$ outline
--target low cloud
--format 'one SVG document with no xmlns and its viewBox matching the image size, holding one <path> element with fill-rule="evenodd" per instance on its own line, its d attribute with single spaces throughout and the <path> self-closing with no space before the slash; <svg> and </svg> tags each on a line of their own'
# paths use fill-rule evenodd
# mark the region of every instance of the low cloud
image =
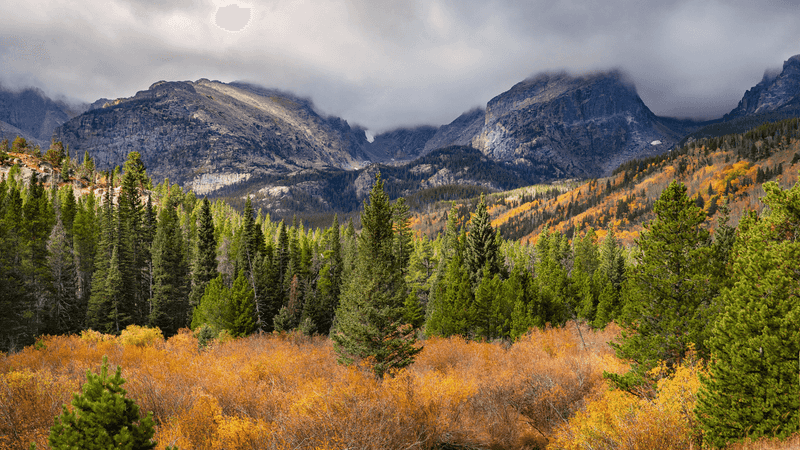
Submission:
<svg viewBox="0 0 800 450">
<path fill-rule="evenodd" d="M 484 103 L 527 77 L 543 71 L 566 70 L 575 73 L 618 68 L 628 73 L 646 104 L 658 114 L 685 117 L 718 117 L 733 108 L 746 90 L 759 81 L 765 70 L 779 67 L 786 58 L 800 52 L 800 31 L 795 22 L 797 2 L 768 2 L 615 1 L 594 3 L 496 0 L 426 1 L 354 1 L 336 2 L 187 0 L 166 4 L 143 0 L 89 0 L 72 9 L 55 0 L 32 2 L 13 0 L 0 4 L 0 16 L 7 18 L 0 33 L 0 82 L 7 86 L 37 86 L 52 96 L 61 95 L 89 102 L 101 97 L 127 97 L 159 80 L 195 80 L 203 77 L 225 81 L 241 80 L 290 91 L 313 100 L 319 110 L 378 132 L 401 126 L 448 123 L 465 111 Z M 237 33 L 216 24 L 220 8 L 234 15 L 231 5 L 250 8 L 250 22 Z"/>
</svg>

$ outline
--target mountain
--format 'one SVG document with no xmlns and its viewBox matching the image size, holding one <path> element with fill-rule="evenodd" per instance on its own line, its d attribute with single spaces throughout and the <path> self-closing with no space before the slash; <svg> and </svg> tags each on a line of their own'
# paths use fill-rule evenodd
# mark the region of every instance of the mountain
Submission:
<svg viewBox="0 0 800 450">
<path fill-rule="evenodd" d="M 369 146 L 371 153 L 377 156 L 381 160 L 387 161 L 396 160 L 409 161 L 421 156 L 421 151 L 425 146 L 438 131 L 437 127 L 431 126 L 420 126 L 413 128 L 401 128 L 377 135 L 373 141 Z"/>
<path fill-rule="evenodd" d="M 49 144 L 55 128 L 84 111 L 87 105 L 73 106 L 48 98 L 40 89 L 30 88 L 18 91 L 11 90 L 0 87 L 0 138 L 12 140 L 18 135 L 43 146 Z"/>
<path fill-rule="evenodd" d="M 201 79 L 197 81 L 158 82 L 133 96 L 108 102 L 67 122 L 56 130 L 56 136 L 78 154 L 89 151 L 99 167 L 107 168 L 122 164 L 130 151 L 138 151 L 151 176 L 158 180 L 167 177 L 172 181 L 190 187 L 200 195 L 252 177 L 287 174 L 312 169 L 353 169 L 363 166 L 374 157 L 367 150 L 367 139 L 363 129 L 350 127 L 346 121 L 335 117 L 322 117 L 315 111 L 312 102 L 286 93 L 241 83 L 225 83 Z"/>
<path fill-rule="evenodd" d="M 668 150 L 686 134 L 699 126 L 697 122 L 658 117 L 650 111 L 621 72 L 612 71 L 575 76 L 564 73 L 547 73 L 521 82 L 489 101 L 485 109 L 476 109 L 463 114 L 450 124 L 441 127 L 425 144 L 407 153 L 423 155 L 435 149 L 450 145 L 472 145 L 494 160 L 522 166 L 538 172 L 551 174 L 549 178 L 594 177 L 606 175 L 619 164 L 630 159 L 658 154 Z"/>
<path fill-rule="evenodd" d="M 773 112 L 785 109 L 797 109 L 800 105 L 800 55 L 795 55 L 784 62 L 782 70 L 778 73 L 767 71 L 760 82 L 746 92 L 737 107 L 723 117 L 723 121 L 731 120 L 739 117 Z"/>
<path fill-rule="evenodd" d="M 497 160 L 526 164 L 554 167 L 562 177 L 594 177 L 606 175 L 626 160 L 662 153 L 673 146 L 695 123 L 660 118 L 650 111 L 637 94 L 635 88 L 620 72 L 612 71 L 573 77 L 564 73 L 544 74 L 517 84 L 513 88 L 491 100 L 487 105 L 485 125 L 481 133 L 473 139 L 473 145 Z"/>
</svg>

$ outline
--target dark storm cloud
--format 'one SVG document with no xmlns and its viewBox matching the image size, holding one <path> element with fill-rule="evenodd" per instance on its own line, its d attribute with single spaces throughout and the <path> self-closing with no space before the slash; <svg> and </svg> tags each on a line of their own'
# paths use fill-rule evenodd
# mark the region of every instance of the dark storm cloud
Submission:
<svg viewBox="0 0 800 450">
<path fill-rule="evenodd" d="M 84 101 L 132 95 L 158 80 L 193 80 L 203 77 L 225 81 L 242 80 L 289 91 L 313 99 L 319 110 L 378 131 L 402 125 L 449 123 L 462 112 L 484 103 L 523 79 L 539 72 L 565 69 L 574 73 L 619 68 L 629 73 L 645 103 L 659 115 L 717 117 L 733 108 L 746 90 L 760 80 L 765 69 L 776 68 L 791 55 L 800 53 L 800 29 L 795 25 L 798 2 L 603 1 L 599 2 L 483 0 L 435 1 L 268 1 L 186 0 L 168 3 L 143 0 L 87 0 L 70 6 L 58 1 L 28 2 L 13 0 L 0 4 L 0 17 L 6 18 L 0 32 L 0 79 L 6 86 L 36 85 L 52 95 L 61 94 Z M 251 22 L 241 32 L 233 33 L 216 26 L 215 12 L 232 3 L 251 10 Z"/>
</svg>

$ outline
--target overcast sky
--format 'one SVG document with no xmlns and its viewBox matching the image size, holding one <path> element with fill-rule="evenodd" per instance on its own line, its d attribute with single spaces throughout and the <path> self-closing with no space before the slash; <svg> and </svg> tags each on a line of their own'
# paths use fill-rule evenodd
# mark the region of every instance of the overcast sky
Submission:
<svg viewBox="0 0 800 450">
<path fill-rule="evenodd" d="M 180 0 L 166 3 L 156 0 L 5 0 L 0 3 L 0 83 L 9 86 L 38 86 L 52 96 L 62 95 L 83 101 L 131 96 L 158 80 L 195 80 L 200 78 L 247 81 L 311 98 L 320 112 L 340 116 L 375 133 L 400 126 L 449 123 L 464 111 L 481 106 L 516 83 L 539 72 L 565 69 L 573 73 L 616 68 L 629 73 L 645 103 L 657 114 L 684 117 L 716 117 L 733 109 L 746 90 L 758 82 L 766 69 L 779 69 L 785 59 L 800 52 L 800 1 L 732 1 L 612 0 L 599 2 L 494 0 L 417 1 L 413 0 L 293 1 Z M 237 25 L 236 16 L 249 16 L 248 24 Z"/>
</svg>

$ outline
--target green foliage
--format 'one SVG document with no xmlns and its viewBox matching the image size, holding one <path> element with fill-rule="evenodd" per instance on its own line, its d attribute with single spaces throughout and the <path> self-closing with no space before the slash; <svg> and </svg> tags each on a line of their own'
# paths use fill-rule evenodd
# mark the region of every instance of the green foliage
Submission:
<svg viewBox="0 0 800 450">
<path fill-rule="evenodd" d="M 642 376 L 662 361 L 670 369 L 679 364 L 691 348 L 704 357 L 708 354 L 705 344 L 709 329 L 708 324 L 711 319 L 711 300 L 716 295 L 718 280 L 708 272 L 712 255 L 709 233 L 704 227 L 705 215 L 686 194 L 686 186 L 673 181 L 663 192 L 654 207 L 656 219 L 647 225 L 637 241 L 638 247 L 635 256 L 637 263 L 631 270 L 631 291 L 620 321 L 623 331 L 619 342 L 614 345 L 619 356 L 633 361 L 635 370 Z"/>
<path fill-rule="evenodd" d="M 240 271 L 230 291 L 229 304 L 229 308 L 231 320 L 228 330 L 233 337 L 242 337 L 251 334 L 255 329 L 255 322 L 256 312 L 255 307 L 254 294 L 244 273 L 244 271 Z"/>
<path fill-rule="evenodd" d="M 800 389 L 798 355 L 800 351 L 800 272 L 800 183 L 788 190 L 782 190 L 774 181 L 764 184 L 766 195 L 762 200 L 770 208 L 758 218 L 753 212 L 742 219 L 738 238 L 732 252 L 732 278 L 730 287 L 724 290 L 721 296 L 723 311 L 716 322 L 708 343 L 711 355 L 708 378 L 703 378 L 696 414 L 708 442 L 716 447 L 722 447 L 732 441 L 769 436 L 785 437 L 797 432 L 800 427 Z"/>
<path fill-rule="evenodd" d="M 145 417 L 140 416 L 139 409 L 134 400 L 126 398 L 126 391 L 122 387 L 125 381 L 121 376 L 121 368 L 117 367 L 116 373 L 110 377 L 108 373 L 108 361 L 104 356 L 99 375 L 87 370 L 87 380 L 82 389 L 82 393 L 73 395 L 71 412 L 65 405 L 61 415 L 56 418 L 55 424 L 51 429 L 48 441 L 51 449 L 117 449 L 122 448 L 136 450 L 154 449 L 156 444 L 152 439 L 154 434 L 153 421 L 149 412 Z"/>
<path fill-rule="evenodd" d="M 255 305 L 253 292 L 249 285 L 246 275 L 241 270 L 230 289 L 225 285 L 222 274 L 208 282 L 203 296 L 198 307 L 194 308 L 191 328 L 195 330 L 201 329 L 205 326 L 210 327 L 216 334 L 226 329 L 233 337 L 239 337 L 251 334 L 255 329 Z"/>
<path fill-rule="evenodd" d="M 191 328 L 195 330 L 208 326 L 217 332 L 231 327 L 231 318 L 228 313 L 227 300 L 228 291 L 224 283 L 223 275 L 221 274 L 216 277 L 207 283 L 202 297 L 199 304 L 194 310 L 191 324 Z"/>
<path fill-rule="evenodd" d="M 178 217 L 177 207 L 171 194 L 159 213 L 157 231 L 152 245 L 153 263 L 153 274 L 154 284 L 149 319 L 150 325 L 160 327 L 166 336 L 172 336 L 181 328 L 188 324 L 189 318 L 188 284 L 189 272 L 185 254 L 185 245 Z"/>
<path fill-rule="evenodd" d="M 205 197 L 201 203 L 200 212 L 197 222 L 197 231 L 196 248 L 194 252 L 195 259 L 192 268 L 192 285 L 190 297 L 190 304 L 192 308 L 196 308 L 199 303 L 208 282 L 217 276 L 217 244 L 215 236 L 215 229 L 209 200 Z"/>
<path fill-rule="evenodd" d="M 483 194 L 471 222 L 465 245 L 466 250 L 465 255 L 465 261 L 469 271 L 473 286 L 477 286 L 484 274 L 484 269 L 488 269 L 485 273 L 491 276 L 500 273 L 499 247 L 496 239 L 495 232 L 491 224 L 491 219 L 486 208 Z"/>
<path fill-rule="evenodd" d="M 424 323 L 425 317 L 424 310 L 420 302 L 415 288 L 406 298 L 404 305 L 403 318 L 406 323 L 411 325 L 415 328 L 420 328 Z"/>
<path fill-rule="evenodd" d="M 403 276 L 408 259 L 404 250 L 395 243 L 402 238 L 403 225 L 394 221 L 402 215 L 390 203 L 378 173 L 361 217 L 363 229 L 358 241 L 358 256 L 355 268 L 345 285 L 337 312 L 337 320 L 332 337 L 335 349 L 341 362 L 348 364 L 360 360 L 366 360 L 378 378 L 411 364 L 415 356 L 422 348 L 415 345 L 416 340 L 413 327 L 405 322 L 403 318 L 406 284 Z"/>
</svg>

